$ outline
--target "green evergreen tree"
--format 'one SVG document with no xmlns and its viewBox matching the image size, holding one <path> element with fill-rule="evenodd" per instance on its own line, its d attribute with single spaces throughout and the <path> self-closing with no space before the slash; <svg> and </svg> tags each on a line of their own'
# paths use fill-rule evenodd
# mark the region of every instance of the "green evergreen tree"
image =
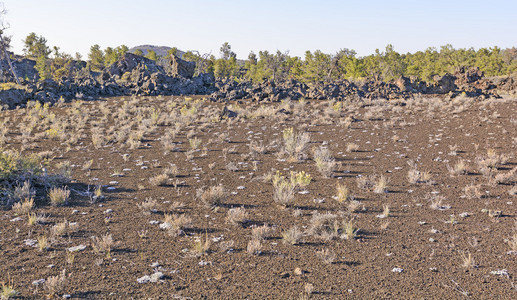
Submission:
<svg viewBox="0 0 517 300">
<path fill-rule="evenodd" d="M 95 44 L 96 45 L 91 46 L 90 51 L 88 55 L 89 63 L 93 71 L 102 71 L 104 67 L 104 54 L 99 45 Z"/>
</svg>

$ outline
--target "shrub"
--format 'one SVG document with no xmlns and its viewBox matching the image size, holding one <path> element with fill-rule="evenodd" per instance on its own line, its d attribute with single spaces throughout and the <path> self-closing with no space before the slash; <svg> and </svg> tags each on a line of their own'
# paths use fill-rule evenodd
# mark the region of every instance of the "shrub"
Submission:
<svg viewBox="0 0 517 300">
<path fill-rule="evenodd" d="M 272 180 L 273 188 L 273 200 L 280 205 L 286 208 L 290 202 L 294 199 L 294 193 L 295 185 L 293 185 L 292 181 L 288 180 L 278 172 L 273 176 Z"/>
<path fill-rule="evenodd" d="M 320 147 L 314 151 L 314 160 L 316 164 L 316 166 L 318 170 L 322 175 L 323 176 L 327 178 L 331 176 L 334 169 L 336 165 L 335 159 L 332 157 L 330 152 L 328 148 L 322 147 Z"/>
</svg>

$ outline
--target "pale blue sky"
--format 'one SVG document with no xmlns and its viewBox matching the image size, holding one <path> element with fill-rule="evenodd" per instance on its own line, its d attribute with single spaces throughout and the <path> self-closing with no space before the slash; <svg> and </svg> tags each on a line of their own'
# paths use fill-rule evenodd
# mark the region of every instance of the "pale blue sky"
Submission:
<svg viewBox="0 0 517 300">
<path fill-rule="evenodd" d="M 449 43 L 458 48 L 499 46 L 503 48 L 517 46 L 517 0 L 436 0 L 432 1 L 398 0 L 345 1 L 329 0 L 312 1 L 304 0 L 265 0 L 257 1 L 235 0 L 218 1 L 198 0 L 169 1 L 165 0 L 3 0 L 8 13 L 5 18 L 10 25 L 7 34 L 13 35 L 13 51 L 21 53 L 23 45 L 22 41 L 31 31 L 44 36 L 48 41 L 49 46 L 59 46 L 62 51 L 72 54 L 79 51 L 85 58 L 91 45 L 98 44 L 103 48 L 125 44 L 130 47 L 143 44 L 151 44 L 163 46 L 175 46 L 183 50 L 197 50 L 219 56 L 219 46 L 227 40 L 240 58 L 245 59 L 251 50 L 290 51 L 291 55 L 303 56 L 305 50 L 321 50 L 328 53 L 335 52 L 342 48 L 355 49 L 359 55 L 367 55 L 391 43 L 398 52 L 412 52 Z"/>
</svg>

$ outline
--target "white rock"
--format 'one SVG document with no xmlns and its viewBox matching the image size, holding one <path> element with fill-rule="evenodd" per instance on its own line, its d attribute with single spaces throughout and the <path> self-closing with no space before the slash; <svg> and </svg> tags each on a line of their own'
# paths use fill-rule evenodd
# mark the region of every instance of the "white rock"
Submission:
<svg viewBox="0 0 517 300">
<path fill-rule="evenodd" d="M 172 225 L 166 222 L 165 222 L 163 223 L 162 223 L 159 225 L 160 229 L 165 230 L 169 229 L 173 226 Z"/>
<path fill-rule="evenodd" d="M 81 251 L 86 249 L 86 245 L 81 244 L 81 245 L 70 247 L 69 246 L 68 251 L 72 252 L 76 252 Z"/>
<path fill-rule="evenodd" d="M 25 240 L 24 241 L 25 245 L 33 247 L 35 247 L 37 244 L 38 243 L 37 240 L 33 239 L 27 239 Z"/>
<path fill-rule="evenodd" d="M 147 275 L 145 275 L 137 279 L 137 282 L 141 284 L 143 284 L 151 282 L 151 277 Z"/>
<path fill-rule="evenodd" d="M 401 268 L 395 267 L 397 268 L 394 268 L 393 267 L 392 272 L 399 273 L 403 272 L 403 269 Z"/>
<path fill-rule="evenodd" d="M 32 285 L 40 285 L 45 283 L 45 279 L 38 279 L 40 280 L 36 280 L 32 282 Z"/>
<path fill-rule="evenodd" d="M 156 273 L 152 274 L 150 278 L 151 282 L 158 282 L 158 280 L 162 279 L 164 276 L 165 275 L 161 272 L 154 272 Z"/>
<path fill-rule="evenodd" d="M 508 271 L 506 269 L 503 269 L 499 270 L 492 271 L 489 273 L 493 275 L 504 276 L 509 276 Z"/>
</svg>

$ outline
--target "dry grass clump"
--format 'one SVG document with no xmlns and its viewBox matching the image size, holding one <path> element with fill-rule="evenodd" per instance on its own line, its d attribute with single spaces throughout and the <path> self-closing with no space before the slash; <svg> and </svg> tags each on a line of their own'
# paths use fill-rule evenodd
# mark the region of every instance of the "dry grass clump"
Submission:
<svg viewBox="0 0 517 300">
<path fill-rule="evenodd" d="M 167 184 L 169 177 L 167 174 L 161 174 L 159 175 L 154 176 L 148 179 L 152 186 L 163 186 L 167 185 Z"/>
<path fill-rule="evenodd" d="M 310 140 L 310 136 L 307 132 L 301 133 L 295 133 L 292 127 L 291 128 L 287 128 L 283 130 L 282 134 L 283 140 L 283 146 L 280 151 L 280 155 L 286 155 L 290 161 L 297 161 L 305 158 L 305 151 L 307 150 Z"/>
<path fill-rule="evenodd" d="M 349 191 L 348 187 L 344 183 L 342 184 L 338 184 L 336 187 L 336 200 L 340 203 L 342 203 L 346 201 L 351 197 Z"/>
<path fill-rule="evenodd" d="M 443 210 L 450 206 L 444 206 L 443 203 L 446 199 L 445 197 L 441 195 L 429 194 L 425 197 L 429 200 L 430 204 L 430 208 L 434 210 Z"/>
<path fill-rule="evenodd" d="M 192 218 L 189 217 L 183 214 L 164 214 L 164 225 L 160 227 L 168 230 L 169 235 L 174 236 L 182 236 L 185 234 L 184 230 L 192 227 L 193 225 Z"/>
<path fill-rule="evenodd" d="M 381 175 L 374 185 L 373 190 L 374 193 L 383 193 L 387 192 L 387 188 L 386 187 L 388 182 L 385 176 Z"/>
<path fill-rule="evenodd" d="M 348 220 L 350 221 L 343 221 L 342 226 L 342 230 L 340 238 L 343 239 L 354 239 L 356 238 L 359 231 L 359 229 L 357 229 L 354 227 L 353 220 Z"/>
<path fill-rule="evenodd" d="M 517 185 L 515 185 L 508 191 L 509 195 L 514 196 L 516 196 L 517 194 Z"/>
<path fill-rule="evenodd" d="M 286 208 L 294 198 L 294 193 L 296 185 L 292 180 L 288 180 L 277 171 L 275 175 L 272 176 L 273 192 L 273 200 L 278 204 Z"/>
<path fill-rule="evenodd" d="M 328 213 L 322 214 L 315 212 L 312 216 L 308 230 L 308 233 L 316 237 L 326 240 L 331 240 L 337 237 L 340 229 L 339 223 L 335 214 Z"/>
<path fill-rule="evenodd" d="M 517 167 L 516 167 L 511 170 L 507 172 L 503 173 L 500 173 L 496 175 L 492 178 L 490 183 L 493 185 L 500 184 L 504 184 L 508 185 L 509 184 L 513 184 L 517 182 Z"/>
<path fill-rule="evenodd" d="M 349 153 L 353 152 L 357 152 L 359 149 L 359 145 L 358 145 L 354 143 L 347 143 L 346 148 L 346 152 L 350 152 Z"/>
<path fill-rule="evenodd" d="M 157 211 L 158 203 L 155 199 L 149 197 L 139 204 L 137 204 L 138 208 L 142 210 L 144 214 L 148 214 L 153 213 Z"/>
<path fill-rule="evenodd" d="M 42 215 L 34 213 L 29 213 L 27 216 L 27 224 L 30 226 L 38 224 L 45 224 L 47 221 L 47 217 L 44 215 Z"/>
<path fill-rule="evenodd" d="M 513 236 L 508 239 L 505 239 L 505 241 L 510 247 L 511 251 L 517 251 L 517 233 L 514 233 Z"/>
<path fill-rule="evenodd" d="M 331 250 L 327 248 L 316 252 L 316 256 L 326 264 L 331 264 L 335 261 L 336 257 L 336 253 Z"/>
<path fill-rule="evenodd" d="M 480 199 L 484 196 L 481 190 L 481 185 L 479 184 L 477 185 L 472 184 L 465 186 L 465 188 L 463 190 L 466 197 L 466 198 L 471 199 Z"/>
<path fill-rule="evenodd" d="M 424 183 L 430 184 L 434 184 L 434 181 L 431 180 L 431 175 L 429 172 L 425 171 L 419 171 L 416 166 L 415 162 L 409 161 L 411 162 L 408 162 L 410 169 L 408 172 L 408 180 L 411 184 Z"/>
<path fill-rule="evenodd" d="M 100 237 L 101 238 L 94 236 L 92 239 L 91 245 L 93 249 L 96 253 L 103 253 L 107 256 L 105 257 L 109 259 L 111 258 L 111 252 L 116 243 L 114 242 L 111 234 L 107 233 L 106 234 Z"/>
<path fill-rule="evenodd" d="M 268 235 L 272 232 L 272 228 L 264 224 L 263 226 L 255 227 L 252 230 L 252 239 L 255 239 L 262 240 Z"/>
<path fill-rule="evenodd" d="M 55 206 L 62 206 L 67 204 L 70 196 L 70 190 L 66 187 L 62 188 L 52 187 L 48 192 L 48 196 L 52 205 Z"/>
<path fill-rule="evenodd" d="M 362 207 L 363 211 L 365 208 L 362 202 L 361 202 L 357 200 L 351 200 L 348 205 L 347 208 L 349 213 L 354 213 L 358 212 Z"/>
<path fill-rule="evenodd" d="M 255 255 L 260 255 L 261 253 L 262 243 L 261 245 L 261 240 L 257 239 L 251 239 L 248 243 L 247 248 L 246 250 L 248 254 Z"/>
<path fill-rule="evenodd" d="M 499 166 L 506 164 L 510 158 L 510 156 L 505 154 L 497 154 L 494 149 L 488 149 L 486 154 L 478 156 L 475 160 L 480 170 L 482 169 L 491 168 L 496 168 Z"/>
<path fill-rule="evenodd" d="M 358 188 L 368 190 L 372 190 L 376 185 L 376 176 L 372 175 L 368 175 L 364 176 L 361 176 L 356 178 L 356 183 Z"/>
<path fill-rule="evenodd" d="M 65 221 L 56 224 L 56 225 L 52 226 L 50 231 L 51 235 L 51 239 L 55 240 L 56 239 L 61 237 L 65 234 L 69 234 L 78 230 L 78 224 L 76 223 L 71 223 L 65 220 Z"/>
<path fill-rule="evenodd" d="M 248 214 L 244 208 L 240 207 L 236 208 L 233 208 L 227 211 L 227 221 L 234 225 L 244 225 L 248 220 Z"/>
<path fill-rule="evenodd" d="M 473 268 L 477 267 L 471 253 L 466 254 L 465 252 L 459 252 L 460 254 L 461 259 L 462 263 L 462 267 L 467 268 Z"/>
<path fill-rule="evenodd" d="M 12 207 L 12 209 L 16 216 L 17 215 L 25 215 L 29 213 L 32 209 L 34 206 L 34 200 L 31 196 L 31 198 L 26 198 L 20 202 L 15 203 Z"/>
<path fill-rule="evenodd" d="M 15 287 L 12 278 L 11 279 L 8 273 L 8 278 L 7 283 L 4 281 L 0 282 L 1 289 L 0 294 L 0 299 L 3 300 L 8 300 L 17 295 L 18 295 L 18 293 L 15 289 Z"/>
<path fill-rule="evenodd" d="M 47 299 L 52 299 L 56 298 L 58 294 L 63 293 L 66 286 L 67 280 L 66 271 L 67 270 L 63 269 L 60 275 L 52 276 L 50 277 L 45 280 L 44 288 L 47 294 Z"/>
<path fill-rule="evenodd" d="M 447 166 L 448 169 L 450 174 L 454 176 L 459 175 L 464 175 L 468 173 L 467 165 L 466 164 L 465 160 L 461 159 L 452 167 L 448 165 Z"/>
<path fill-rule="evenodd" d="M 212 243 L 208 236 L 206 235 L 205 234 L 205 239 L 196 239 L 193 243 L 192 251 L 195 256 L 199 256 L 208 254 L 210 250 Z"/>
<path fill-rule="evenodd" d="M 283 242 L 289 244 L 294 245 L 299 244 L 303 236 L 303 232 L 296 226 L 294 226 L 287 230 L 282 233 L 282 238 Z"/>
<path fill-rule="evenodd" d="M 207 207 L 212 208 L 219 206 L 228 196 L 228 193 L 223 186 L 212 186 L 207 190 L 202 189 L 204 188 L 197 189 L 196 194 L 197 198 L 201 200 Z"/>
<path fill-rule="evenodd" d="M 316 166 L 321 175 L 327 178 L 331 177 L 333 171 L 336 165 L 336 161 L 335 161 L 327 147 L 320 147 L 316 149 L 315 149 L 313 154 L 314 156 L 314 160 L 316 164 Z"/>
<path fill-rule="evenodd" d="M 47 250 L 50 246 L 50 242 L 46 235 L 42 235 L 37 237 L 38 247 L 40 251 Z"/>
</svg>

